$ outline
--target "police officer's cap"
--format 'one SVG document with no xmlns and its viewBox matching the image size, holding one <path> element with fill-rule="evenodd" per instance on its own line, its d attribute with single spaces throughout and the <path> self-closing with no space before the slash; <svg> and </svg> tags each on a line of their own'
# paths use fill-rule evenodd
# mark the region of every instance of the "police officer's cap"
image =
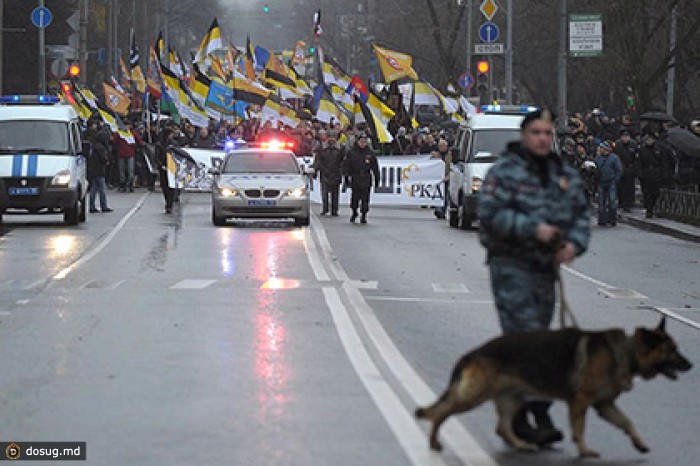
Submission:
<svg viewBox="0 0 700 466">
<path fill-rule="evenodd" d="M 544 109 L 540 109 L 535 111 L 527 113 L 521 124 L 521 129 L 524 129 L 528 126 L 533 122 L 539 120 L 543 120 L 553 124 L 555 119 L 555 118 L 551 111 Z"/>
<path fill-rule="evenodd" d="M 364 139 L 368 138 L 367 134 L 363 132 L 362 132 L 357 135 L 357 140 Z"/>
</svg>

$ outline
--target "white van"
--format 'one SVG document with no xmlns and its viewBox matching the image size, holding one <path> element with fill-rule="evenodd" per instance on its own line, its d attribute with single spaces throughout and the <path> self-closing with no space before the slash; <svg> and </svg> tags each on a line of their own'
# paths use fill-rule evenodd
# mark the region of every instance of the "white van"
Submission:
<svg viewBox="0 0 700 466">
<path fill-rule="evenodd" d="M 537 108 L 528 106 L 510 106 L 488 105 L 481 108 L 482 113 L 473 115 L 460 126 L 455 144 L 452 150 L 453 158 L 450 177 L 448 210 L 447 214 L 450 226 L 468 229 L 477 218 L 477 196 L 487 172 L 500 155 L 504 152 L 508 143 L 520 140 L 520 125 L 525 115 Z"/>
<path fill-rule="evenodd" d="M 0 222 L 3 214 L 63 214 L 65 223 L 75 225 L 86 220 L 86 196 L 88 189 L 85 150 L 81 142 L 79 119 L 72 107 L 60 104 L 58 98 L 51 96 L 0 96 Z"/>
</svg>

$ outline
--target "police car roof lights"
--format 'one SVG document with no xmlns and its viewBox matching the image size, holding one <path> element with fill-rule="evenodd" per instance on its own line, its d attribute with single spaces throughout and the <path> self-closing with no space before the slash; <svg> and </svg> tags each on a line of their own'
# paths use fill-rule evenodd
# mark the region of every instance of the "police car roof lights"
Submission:
<svg viewBox="0 0 700 466">
<path fill-rule="evenodd" d="M 40 104 L 49 105 L 54 105 L 60 103 L 60 99 L 58 97 L 49 95 L 7 95 L 3 96 L 0 96 L 0 104 L 9 105 L 42 105 Z"/>
<path fill-rule="evenodd" d="M 539 110 L 539 108 L 534 106 L 522 105 L 510 105 L 491 104 L 487 105 L 481 105 L 481 113 L 488 114 L 516 115 L 523 115 Z"/>
</svg>

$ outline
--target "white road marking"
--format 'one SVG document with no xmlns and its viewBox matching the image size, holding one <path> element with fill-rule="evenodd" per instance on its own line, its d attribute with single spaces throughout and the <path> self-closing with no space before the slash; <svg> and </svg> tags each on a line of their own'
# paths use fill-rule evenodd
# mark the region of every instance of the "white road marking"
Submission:
<svg viewBox="0 0 700 466">
<path fill-rule="evenodd" d="M 89 261 L 98 254 L 104 250 L 115 237 L 120 232 L 131 217 L 141 208 L 149 194 L 148 192 L 143 194 L 132 208 L 120 221 L 110 233 L 93 249 L 73 263 L 60 271 L 51 278 L 54 280 L 63 280 L 71 273 Z"/>
<path fill-rule="evenodd" d="M 12 313 L 8 311 L 0 311 L 0 316 L 10 316 Z"/>
<path fill-rule="evenodd" d="M 113 290 L 115 290 L 120 286 L 126 282 L 126 279 L 123 279 L 109 286 L 108 289 Z"/>
<path fill-rule="evenodd" d="M 362 294 L 353 284 L 334 254 L 324 228 L 314 215 L 312 217 L 311 229 L 318 239 L 319 245 L 326 260 L 329 269 L 334 277 L 344 283 L 343 288 L 352 306 L 348 308 L 358 316 L 373 345 L 384 360 L 387 366 L 416 404 L 421 405 L 432 403 L 437 397 L 430 387 L 418 375 L 399 351 L 378 320 L 372 309 L 367 303 Z M 460 422 L 453 418 L 445 423 L 440 431 L 445 442 L 462 462 L 471 466 L 497 466 L 496 461 L 478 444 L 474 438 Z M 423 448 L 428 450 L 427 435 L 423 439 Z M 412 419 L 412 423 L 417 422 Z"/>
<path fill-rule="evenodd" d="M 666 308 L 662 308 L 651 306 L 643 306 L 646 308 L 653 310 L 673 319 L 685 324 L 698 330 L 700 330 L 700 323 L 682 316 L 671 310 Z"/>
<path fill-rule="evenodd" d="M 42 284 L 47 280 L 45 279 L 41 279 L 30 283 L 25 286 L 23 286 L 22 290 L 24 291 L 28 291 L 33 289 Z"/>
<path fill-rule="evenodd" d="M 309 248 L 309 243 L 313 244 L 313 240 L 309 228 L 305 228 L 304 231 L 303 242 L 305 250 L 309 259 L 310 265 L 315 276 L 318 281 L 329 281 L 330 278 L 323 265 L 317 249 L 316 247 Z"/>
<path fill-rule="evenodd" d="M 331 287 L 323 287 L 323 293 L 345 351 L 354 369 L 371 398 L 398 440 L 413 465 L 445 465 L 444 460 L 437 454 L 428 449 L 426 434 L 420 429 L 411 415 L 401 402 L 372 360 L 352 322 L 337 290 Z"/>
<path fill-rule="evenodd" d="M 25 305 L 29 303 L 31 301 L 28 299 L 20 299 L 22 300 L 17 300 L 16 303 L 18 305 Z"/>
<path fill-rule="evenodd" d="M 96 281 L 98 280 L 91 280 L 87 282 L 80 286 L 79 287 L 78 289 L 85 289 L 87 288 L 91 285 L 98 282 Z"/>
<path fill-rule="evenodd" d="M 618 299 L 640 299 L 644 300 L 649 298 L 648 297 L 640 293 L 630 289 L 616 288 L 599 288 L 599 291 L 605 295 L 611 298 Z"/>
<path fill-rule="evenodd" d="M 415 371 L 406 360 L 395 345 L 377 318 L 374 312 L 364 299 L 361 292 L 346 282 L 344 288 L 349 300 L 352 305 L 371 340 L 388 367 L 417 405 L 426 405 L 435 401 L 438 397 L 435 393 Z M 468 465 L 493 466 L 498 463 L 479 445 L 471 434 L 453 417 L 445 423 L 441 429 L 441 434 L 445 441 L 462 461 Z"/>
<path fill-rule="evenodd" d="M 423 303 L 434 303 L 461 304 L 480 304 L 489 305 L 494 304 L 494 300 L 480 300 L 436 299 L 425 298 L 409 297 L 385 296 L 365 296 L 364 300 L 371 301 L 408 302 Z"/>
<path fill-rule="evenodd" d="M 599 287 L 604 288 L 616 288 L 611 285 L 596 279 L 574 269 L 567 266 L 562 265 L 562 269 L 567 272 L 575 276 L 591 283 Z"/>
<path fill-rule="evenodd" d="M 454 294 L 468 294 L 469 292 L 466 286 L 462 283 L 432 283 L 431 286 L 435 293 Z"/>
<path fill-rule="evenodd" d="M 355 280 L 354 280 L 352 282 L 355 287 L 359 289 L 366 290 L 377 290 L 378 288 L 378 281 Z"/>
<path fill-rule="evenodd" d="M 198 279 L 185 279 L 171 286 L 170 289 L 204 289 L 210 286 L 216 282 L 216 280 Z"/>
</svg>

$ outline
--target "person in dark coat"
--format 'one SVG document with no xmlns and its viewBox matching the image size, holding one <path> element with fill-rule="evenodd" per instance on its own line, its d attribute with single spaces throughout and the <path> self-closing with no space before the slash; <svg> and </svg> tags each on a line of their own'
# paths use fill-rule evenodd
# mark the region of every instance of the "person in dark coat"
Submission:
<svg viewBox="0 0 700 466">
<path fill-rule="evenodd" d="M 329 202 L 331 216 L 338 216 L 340 186 L 342 179 L 342 166 L 345 156 L 345 152 L 341 144 L 337 141 L 338 135 L 335 130 L 329 130 L 327 134 L 322 146 L 316 153 L 314 164 L 317 177 L 320 171 L 320 179 L 322 203 L 322 210 L 321 215 L 325 215 L 329 213 Z"/>
<path fill-rule="evenodd" d="M 178 140 L 180 135 L 178 131 L 174 131 L 173 128 L 167 127 L 161 134 L 160 140 L 156 146 L 156 156 L 159 166 L 160 184 L 165 200 L 165 212 L 169 214 L 172 212 L 173 203 L 175 198 L 175 189 L 171 188 L 168 181 L 167 154 L 169 148 L 179 146 Z"/>
<path fill-rule="evenodd" d="M 638 146 L 636 142 L 632 140 L 630 131 L 627 129 L 620 130 L 620 138 L 615 144 L 615 151 L 619 158 L 622 165 L 623 171 L 622 176 L 617 186 L 618 192 L 619 206 L 624 211 L 628 213 L 633 206 L 635 199 L 635 182 L 638 175 L 637 168 Z"/>
<path fill-rule="evenodd" d="M 89 209 L 91 213 L 96 213 L 101 212 L 106 213 L 114 211 L 108 205 L 106 193 L 106 182 L 107 168 L 109 164 L 111 147 L 110 143 L 111 137 L 109 132 L 104 126 L 100 118 L 92 118 L 89 123 L 88 128 L 85 134 L 85 139 L 91 144 L 91 151 L 87 160 L 87 175 L 89 183 L 90 194 L 89 203 Z M 96 199 L 99 194 L 101 210 L 97 210 L 96 205 Z"/>
<path fill-rule="evenodd" d="M 477 209 L 481 223 L 480 240 L 487 250 L 492 287 L 499 319 L 504 334 L 548 328 L 554 315 L 556 272 L 561 264 L 568 264 L 587 250 L 590 236 L 590 217 L 581 180 L 576 169 L 563 162 L 552 150 L 555 117 L 548 110 L 539 110 L 526 115 L 521 124 L 521 141 L 510 143 L 488 172 L 479 193 Z M 530 442 L 543 446 L 563 439 L 562 433 L 555 428 L 548 412 L 552 402 L 540 400 L 530 400 L 520 409 L 513 420 L 513 428 L 518 436 Z M 528 413 L 532 413 L 537 427 L 531 425 Z"/>
<path fill-rule="evenodd" d="M 345 175 L 350 178 L 350 183 L 352 192 L 351 201 L 352 214 L 350 220 L 353 224 L 356 221 L 359 207 L 361 212 L 361 223 L 367 224 L 367 213 L 369 212 L 370 192 L 372 186 L 379 187 L 380 175 L 377 158 L 368 146 L 367 135 L 362 132 L 357 138 L 355 145 L 348 154 L 345 160 Z"/>
<path fill-rule="evenodd" d="M 644 201 L 644 206 L 646 210 L 646 218 L 653 218 L 654 214 L 654 209 L 660 193 L 660 189 L 661 167 L 663 163 L 663 155 L 656 145 L 656 140 L 653 134 L 648 134 L 644 136 L 643 144 L 639 151 L 638 161 L 640 180 Z"/>
<path fill-rule="evenodd" d="M 214 134 L 206 127 L 201 127 L 194 141 L 194 147 L 204 149 L 211 149 L 215 147 L 216 142 L 216 138 Z"/>
<path fill-rule="evenodd" d="M 622 166 L 618 157 L 613 151 L 612 145 L 606 141 L 599 146 L 600 153 L 595 159 L 595 163 L 598 169 L 599 178 L 598 195 L 599 208 L 598 217 L 598 224 L 601 226 L 609 225 L 614 227 L 617 223 L 617 208 L 618 204 L 617 191 L 617 185 L 622 175 Z"/>
</svg>

